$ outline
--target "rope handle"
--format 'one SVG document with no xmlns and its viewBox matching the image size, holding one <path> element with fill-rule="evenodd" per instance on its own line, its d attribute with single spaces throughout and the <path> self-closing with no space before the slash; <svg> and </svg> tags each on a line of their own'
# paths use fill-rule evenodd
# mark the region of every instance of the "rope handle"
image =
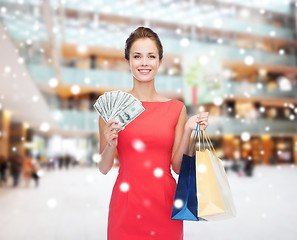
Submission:
<svg viewBox="0 0 297 240">
<path fill-rule="evenodd" d="M 207 142 L 211 147 L 213 152 L 215 155 L 218 162 L 219 162 L 219 158 L 218 158 L 213 146 L 213 145 L 206 131 L 204 130 L 201 131 L 205 132 L 206 136 L 205 138 Z"/>
<path fill-rule="evenodd" d="M 198 130 L 197 132 L 198 126 L 200 124 L 197 124 L 194 134 L 194 136 L 192 140 L 191 145 L 189 149 L 188 154 L 189 155 L 193 144 L 194 142 L 193 151 L 192 157 L 194 155 L 197 138 L 197 136 Z M 200 130 L 200 125 L 199 128 Z"/>
</svg>

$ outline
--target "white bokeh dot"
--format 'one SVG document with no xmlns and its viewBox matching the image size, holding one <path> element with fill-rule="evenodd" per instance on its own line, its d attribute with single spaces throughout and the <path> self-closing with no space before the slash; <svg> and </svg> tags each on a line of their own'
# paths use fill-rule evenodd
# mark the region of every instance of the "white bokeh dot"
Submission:
<svg viewBox="0 0 297 240">
<path fill-rule="evenodd" d="M 244 59 L 244 63 L 249 66 L 253 65 L 254 63 L 254 58 L 251 56 L 246 56 Z"/>
<path fill-rule="evenodd" d="M 139 139 L 134 139 L 132 142 L 132 146 L 136 151 L 141 152 L 145 151 L 145 144 Z"/>
<path fill-rule="evenodd" d="M 187 38 L 182 38 L 180 41 L 181 48 L 182 47 L 188 47 L 190 43 L 189 39 Z"/>
<path fill-rule="evenodd" d="M 174 207 L 178 209 L 182 208 L 184 204 L 184 201 L 181 199 L 176 199 L 174 202 Z"/>
<path fill-rule="evenodd" d="M 248 132 L 243 132 L 241 135 L 242 142 L 243 141 L 249 141 L 251 137 L 250 133 Z"/>
<path fill-rule="evenodd" d="M 143 203 L 145 207 L 150 207 L 151 203 L 152 202 L 148 199 L 145 199 Z"/>
<path fill-rule="evenodd" d="M 221 97 L 216 97 L 213 99 L 213 103 L 217 106 L 218 106 L 222 105 L 223 101 L 223 98 Z"/>
<path fill-rule="evenodd" d="M 6 73 L 10 73 L 11 71 L 11 67 L 7 66 L 4 68 L 4 70 Z"/>
<path fill-rule="evenodd" d="M 198 167 L 198 172 L 201 173 L 205 173 L 207 170 L 207 168 L 205 164 L 199 164 Z"/>
<path fill-rule="evenodd" d="M 154 173 L 155 177 L 159 178 L 162 177 L 164 172 L 163 171 L 161 168 L 156 168 L 154 171 Z"/>
<path fill-rule="evenodd" d="M 209 62 L 209 61 L 208 57 L 203 55 L 204 56 L 199 57 L 199 62 L 202 66 L 206 66 Z"/>
<path fill-rule="evenodd" d="M 74 95 L 78 95 L 76 94 L 80 93 L 80 86 L 76 85 L 72 85 L 74 86 L 71 86 L 71 91 Z"/>
<path fill-rule="evenodd" d="M 35 96 L 32 96 L 32 101 L 34 102 L 38 102 L 39 98 L 37 95 L 33 95 Z"/>
<path fill-rule="evenodd" d="M 54 88 L 58 86 L 58 80 L 55 78 L 51 78 L 48 83 L 50 87 Z"/>
<path fill-rule="evenodd" d="M 97 153 L 93 154 L 92 158 L 93 162 L 98 163 L 101 161 L 101 155 Z"/>
<path fill-rule="evenodd" d="M 144 166 L 147 168 L 151 167 L 152 164 L 150 160 L 146 160 L 145 162 L 144 160 Z"/>
<path fill-rule="evenodd" d="M 129 184 L 127 182 L 123 182 L 122 184 L 121 182 L 120 189 L 122 192 L 128 192 L 130 188 Z"/>
<path fill-rule="evenodd" d="M 18 63 L 21 64 L 23 64 L 24 63 L 24 59 L 21 57 L 18 58 Z"/>
<path fill-rule="evenodd" d="M 55 208 L 57 205 L 57 200 L 54 198 L 50 198 L 49 200 L 48 198 L 47 205 L 49 208 Z"/>
<path fill-rule="evenodd" d="M 47 122 L 42 122 L 40 125 L 39 130 L 40 128 L 40 131 L 44 132 L 48 132 L 50 129 L 50 124 Z"/>
</svg>

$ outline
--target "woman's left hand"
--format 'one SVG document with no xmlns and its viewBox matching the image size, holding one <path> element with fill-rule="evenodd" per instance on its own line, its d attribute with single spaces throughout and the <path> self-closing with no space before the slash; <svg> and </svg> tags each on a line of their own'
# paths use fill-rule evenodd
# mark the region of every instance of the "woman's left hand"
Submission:
<svg viewBox="0 0 297 240">
<path fill-rule="evenodd" d="M 208 126 L 208 117 L 209 113 L 207 112 L 203 112 L 189 118 L 186 123 L 185 126 L 185 130 L 187 130 L 191 131 L 196 129 L 197 123 L 199 123 L 202 127 L 204 131 Z"/>
</svg>

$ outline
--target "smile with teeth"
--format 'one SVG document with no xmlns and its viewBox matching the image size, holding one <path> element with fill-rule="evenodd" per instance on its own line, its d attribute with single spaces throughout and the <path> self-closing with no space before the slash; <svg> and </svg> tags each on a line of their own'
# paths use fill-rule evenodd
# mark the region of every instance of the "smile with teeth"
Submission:
<svg viewBox="0 0 297 240">
<path fill-rule="evenodd" d="M 139 69 L 137 70 L 141 73 L 148 73 L 152 70 L 150 69 Z"/>
</svg>

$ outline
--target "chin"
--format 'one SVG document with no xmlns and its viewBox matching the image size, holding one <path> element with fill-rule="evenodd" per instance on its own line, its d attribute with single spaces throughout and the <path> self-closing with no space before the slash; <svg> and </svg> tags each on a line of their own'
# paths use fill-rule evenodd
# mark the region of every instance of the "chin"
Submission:
<svg viewBox="0 0 297 240">
<path fill-rule="evenodd" d="M 141 82 L 149 82 L 154 80 L 155 78 L 155 76 L 137 76 L 133 75 L 133 77 L 137 80 Z"/>
</svg>

